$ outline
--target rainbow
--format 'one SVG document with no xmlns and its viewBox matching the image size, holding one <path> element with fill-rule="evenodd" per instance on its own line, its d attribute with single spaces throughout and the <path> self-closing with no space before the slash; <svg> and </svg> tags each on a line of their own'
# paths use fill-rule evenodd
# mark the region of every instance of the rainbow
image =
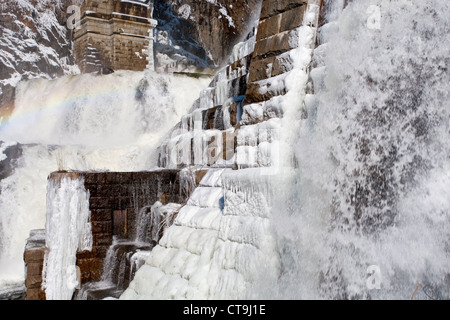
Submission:
<svg viewBox="0 0 450 320">
<path fill-rule="evenodd" d="M 55 80 L 39 79 L 30 80 L 19 83 L 16 92 L 16 99 L 15 104 L 12 104 L 0 110 L 0 139 L 2 139 L 2 133 L 8 135 L 9 131 L 15 132 L 14 128 L 33 125 L 34 122 L 39 121 L 46 116 L 53 116 L 58 113 L 62 114 L 81 105 L 87 104 L 91 105 L 108 103 L 115 100 L 128 99 L 136 95 L 138 88 L 139 81 L 143 75 L 141 72 L 136 78 L 125 77 L 124 72 L 116 72 L 118 73 L 99 77 L 91 74 L 87 74 L 66 76 Z"/>
</svg>

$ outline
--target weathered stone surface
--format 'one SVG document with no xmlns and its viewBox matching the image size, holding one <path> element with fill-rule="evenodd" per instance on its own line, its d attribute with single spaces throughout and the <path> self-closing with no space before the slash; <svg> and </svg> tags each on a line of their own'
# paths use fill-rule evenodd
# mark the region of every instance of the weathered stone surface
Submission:
<svg viewBox="0 0 450 320">
<path fill-rule="evenodd" d="M 28 300 L 46 300 L 46 296 L 44 291 L 43 291 L 38 288 L 29 288 L 31 289 L 27 289 L 25 299 Z"/>
<path fill-rule="evenodd" d="M 112 221 L 93 221 L 92 224 L 92 232 L 95 233 L 111 233 L 112 231 Z"/>
<path fill-rule="evenodd" d="M 79 257 L 77 261 L 77 265 L 80 269 L 81 277 L 81 283 L 84 283 L 92 281 L 99 281 L 101 278 L 102 273 L 103 269 L 103 260 L 104 259 L 95 257 L 96 258 L 79 259 Z"/>
<path fill-rule="evenodd" d="M 195 171 L 195 179 L 197 186 L 206 174 L 208 170 L 199 170 Z"/>
<path fill-rule="evenodd" d="M 112 221 L 112 211 L 110 208 L 104 209 L 95 209 L 91 206 L 90 210 L 91 212 L 91 221 L 94 222 L 99 222 Z"/>
<path fill-rule="evenodd" d="M 277 1 L 264 0 L 262 6 L 261 11 L 260 22 L 258 26 L 257 39 L 252 57 L 248 79 L 247 89 L 245 95 L 245 104 L 252 106 L 243 108 L 247 111 L 245 122 L 263 121 L 273 116 L 279 117 L 280 113 L 278 109 L 269 108 L 257 110 L 259 108 L 265 108 L 266 104 L 259 104 L 268 101 L 275 97 L 286 93 L 286 87 L 284 81 L 285 74 L 293 69 L 292 51 L 296 49 L 298 45 L 298 28 L 302 25 L 303 19 L 307 5 L 308 0 L 299 0 L 289 1 L 285 0 Z"/>
<path fill-rule="evenodd" d="M 44 259 L 45 251 L 43 248 L 39 248 L 41 249 L 36 249 L 26 250 L 24 253 L 24 260 L 26 263 L 42 261 Z"/>
<path fill-rule="evenodd" d="M 271 73 L 270 76 L 272 77 L 280 75 L 287 72 L 291 71 L 293 67 L 293 63 L 292 54 L 291 55 L 292 50 L 280 55 L 275 58 L 271 69 Z"/>
<path fill-rule="evenodd" d="M 42 274 L 29 274 L 25 280 L 25 284 L 27 288 L 40 288 L 40 287 L 42 283 Z"/>
<path fill-rule="evenodd" d="M 222 133 L 222 140 L 223 144 L 222 153 L 222 159 L 225 160 L 231 160 L 235 153 L 236 143 L 236 131 L 232 132 L 226 131 Z"/>
<path fill-rule="evenodd" d="M 258 19 L 259 10 L 262 0 L 242 0 L 238 1 L 232 0 L 202 1 L 192 0 L 169 0 L 172 5 L 175 15 L 188 5 L 190 9 L 190 15 L 186 15 L 186 19 L 191 21 L 191 36 L 199 42 L 207 52 L 209 52 L 215 64 L 219 66 L 223 65 L 228 58 L 234 45 L 240 41 L 242 41 L 242 37 L 249 33 L 255 20 Z"/>
<path fill-rule="evenodd" d="M 281 20 L 279 32 L 283 32 L 285 31 L 294 29 L 301 26 L 306 8 L 308 6 L 304 5 L 302 6 L 298 6 L 286 11 L 281 14 Z"/>
<path fill-rule="evenodd" d="M 274 79 L 273 82 L 259 82 L 249 83 L 245 98 L 245 104 L 251 104 L 266 101 L 276 96 L 283 95 L 286 93 L 286 87 L 284 81 L 283 74 L 277 77 L 281 79 Z"/>
</svg>

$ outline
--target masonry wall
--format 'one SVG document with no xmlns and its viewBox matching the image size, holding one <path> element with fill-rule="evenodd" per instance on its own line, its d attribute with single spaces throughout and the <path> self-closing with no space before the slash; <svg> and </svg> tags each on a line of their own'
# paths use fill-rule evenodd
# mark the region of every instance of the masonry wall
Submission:
<svg viewBox="0 0 450 320">
<path fill-rule="evenodd" d="M 144 70 L 148 63 L 149 54 L 147 49 L 152 38 L 151 31 L 156 25 L 156 21 L 152 19 L 153 5 L 149 7 L 116 0 L 109 0 L 97 1 L 89 0 L 81 7 L 82 17 L 80 28 L 75 29 L 73 36 L 75 60 L 83 73 L 112 71 L 121 69 L 139 71 Z"/>
</svg>

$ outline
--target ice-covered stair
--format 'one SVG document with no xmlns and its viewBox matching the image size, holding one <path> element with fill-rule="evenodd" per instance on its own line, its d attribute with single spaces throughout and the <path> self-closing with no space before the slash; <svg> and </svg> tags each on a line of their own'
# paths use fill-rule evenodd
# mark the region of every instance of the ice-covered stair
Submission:
<svg viewBox="0 0 450 320">
<path fill-rule="evenodd" d="M 210 169 L 191 196 L 186 206 L 181 209 L 174 223 L 165 233 L 159 244 L 152 251 L 146 263 L 138 270 L 134 279 L 120 299 L 226 299 L 246 298 L 248 286 L 265 270 L 270 269 L 274 275 L 279 269 L 277 256 L 271 230 L 270 217 L 270 208 L 268 201 L 271 188 L 268 183 L 270 176 L 261 174 L 261 169 L 232 170 L 228 169 Z"/>
</svg>

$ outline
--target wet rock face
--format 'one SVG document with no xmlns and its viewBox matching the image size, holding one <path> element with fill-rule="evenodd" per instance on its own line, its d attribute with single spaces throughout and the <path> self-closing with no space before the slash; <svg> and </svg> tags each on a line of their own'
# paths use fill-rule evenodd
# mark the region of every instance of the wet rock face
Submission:
<svg viewBox="0 0 450 320">
<path fill-rule="evenodd" d="M 203 60 L 206 67 L 222 66 L 230 55 L 232 47 L 246 36 L 251 28 L 253 22 L 259 15 L 262 0 L 245 0 L 241 1 L 227 0 L 198 1 L 194 0 L 167 0 L 155 2 L 154 18 L 159 22 L 157 39 L 164 36 L 163 31 L 167 32 L 166 36 L 172 40 L 174 45 L 179 45 L 188 52 L 187 56 L 195 56 L 198 61 Z M 160 40 L 160 45 L 156 44 L 155 50 L 161 52 L 162 45 Z"/>
</svg>

